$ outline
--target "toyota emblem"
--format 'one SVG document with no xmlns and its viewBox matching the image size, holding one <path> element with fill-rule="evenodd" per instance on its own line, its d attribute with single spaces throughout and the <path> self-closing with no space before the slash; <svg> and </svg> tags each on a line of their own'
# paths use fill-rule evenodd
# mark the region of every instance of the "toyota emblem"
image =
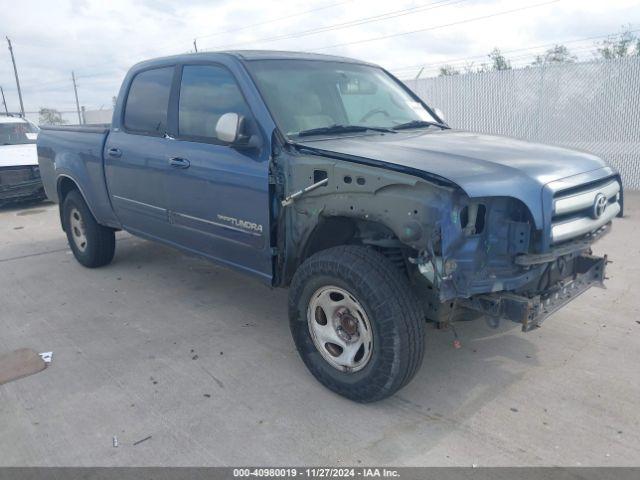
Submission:
<svg viewBox="0 0 640 480">
<path fill-rule="evenodd" d="M 600 218 L 604 213 L 608 204 L 607 197 L 602 193 L 598 193 L 595 198 L 593 208 L 592 215 L 594 219 Z"/>
</svg>

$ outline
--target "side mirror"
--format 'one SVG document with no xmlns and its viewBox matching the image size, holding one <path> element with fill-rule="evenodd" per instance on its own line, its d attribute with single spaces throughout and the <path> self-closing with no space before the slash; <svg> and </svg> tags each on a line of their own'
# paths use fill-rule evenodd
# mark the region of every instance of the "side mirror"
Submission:
<svg viewBox="0 0 640 480">
<path fill-rule="evenodd" d="M 222 115 L 217 122 L 215 129 L 216 137 L 220 140 L 227 143 L 233 144 L 239 139 L 243 118 L 243 117 L 236 113 L 230 112 Z"/>
<path fill-rule="evenodd" d="M 248 133 L 244 130 L 249 130 L 247 122 L 243 116 L 233 112 L 229 112 L 222 115 L 216 123 L 215 132 L 217 139 L 230 145 L 236 148 L 247 149 L 260 149 L 262 144 L 260 135 Z"/>
<path fill-rule="evenodd" d="M 434 107 L 434 111 L 439 118 L 443 121 L 445 121 L 445 119 L 444 114 L 442 110 L 436 107 L 435 109 Z"/>
</svg>

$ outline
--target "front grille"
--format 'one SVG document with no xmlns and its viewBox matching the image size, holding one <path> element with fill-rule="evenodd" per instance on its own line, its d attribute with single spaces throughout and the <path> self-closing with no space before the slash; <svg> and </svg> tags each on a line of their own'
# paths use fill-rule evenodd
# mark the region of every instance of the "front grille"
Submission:
<svg viewBox="0 0 640 480">
<path fill-rule="evenodd" d="M 11 167 L 6 167 L 0 168 L 0 185 L 14 185 L 36 179 L 40 178 L 38 166 L 15 166 Z"/>
<path fill-rule="evenodd" d="M 559 192 L 554 197 L 552 226 L 551 231 L 551 243 L 556 244 L 588 234 L 599 229 L 611 221 L 621 211 L 620 198 L 620 184 L 616 178 L 608 178 L 601 181 Z"/>
</svg>

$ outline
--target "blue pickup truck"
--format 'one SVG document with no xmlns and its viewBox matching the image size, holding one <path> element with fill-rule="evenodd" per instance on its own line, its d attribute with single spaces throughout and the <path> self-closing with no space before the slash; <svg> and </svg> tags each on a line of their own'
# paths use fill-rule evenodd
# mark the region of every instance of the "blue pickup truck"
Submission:
<svg viewBox="0 0 640 480">
<path fill-rule="evenodd" d="M 136 64 L 124 78 L 110 127 L 43 127 L 37 142 L 40 170 L 48 198 L 59 203 L 61 223 L 76 259 L 86 267 L 99 267 L 112 262 L 117 229 L 158 241 L 252 275 L 273 286 L 289 287 L 289 321 L 296 347 L 309 370 L 324 386 L 355 401 L 368 402 L 386 398 L 408 383 L 422 363 L 426 321 L 447 325 L 455 320 L 484 316 L 492 325 L 505 318 L 520 323 L 527 332 L 578 295 L 604 281 L 606 258 L 592 255 L 591 245 L 610 230 L 613 218 L 623 213 L 622 183 L 619 174 L 594 155 L 501 137 L 482 135 L 451 129 L 437 112 L 385 70 L 373 64 L 338 57 L 287 52 L 243 51 L 179 55 Z"/>
</svg>

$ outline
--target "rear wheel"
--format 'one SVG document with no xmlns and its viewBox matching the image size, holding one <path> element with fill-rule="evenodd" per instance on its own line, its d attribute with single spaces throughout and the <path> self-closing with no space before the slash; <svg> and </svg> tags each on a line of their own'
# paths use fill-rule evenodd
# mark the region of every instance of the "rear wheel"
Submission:
<svg viewBox="0 0 640 480">
<path fill-rule="evenodd" d="M 406 278 L 386 257 L 368 248 L 356 246 L 341 246 L 322 251 L 307 259 L 297 271 L 292 282 L 289 299 L 290 326 L 296 346 L 306 366 L 321 383 L 338 394 L 359 402 L 371 402 L 390 396 L 409 382 L 420 367 L 424 353 L 424 316 Z"/>
<path fill-rule="evenodd" d="M 112 261 L 115 250 L 115 234 L 113 229 L 98 224 L 89 209 L 79 191 L 73 189 L 65 198 L 62 210 L 62 217 L 63 227 L 66 233 L 69 245 L 76 259 L 83 265 L 89 268 L 94 268 L 106 265 Z"/>
</svg>

